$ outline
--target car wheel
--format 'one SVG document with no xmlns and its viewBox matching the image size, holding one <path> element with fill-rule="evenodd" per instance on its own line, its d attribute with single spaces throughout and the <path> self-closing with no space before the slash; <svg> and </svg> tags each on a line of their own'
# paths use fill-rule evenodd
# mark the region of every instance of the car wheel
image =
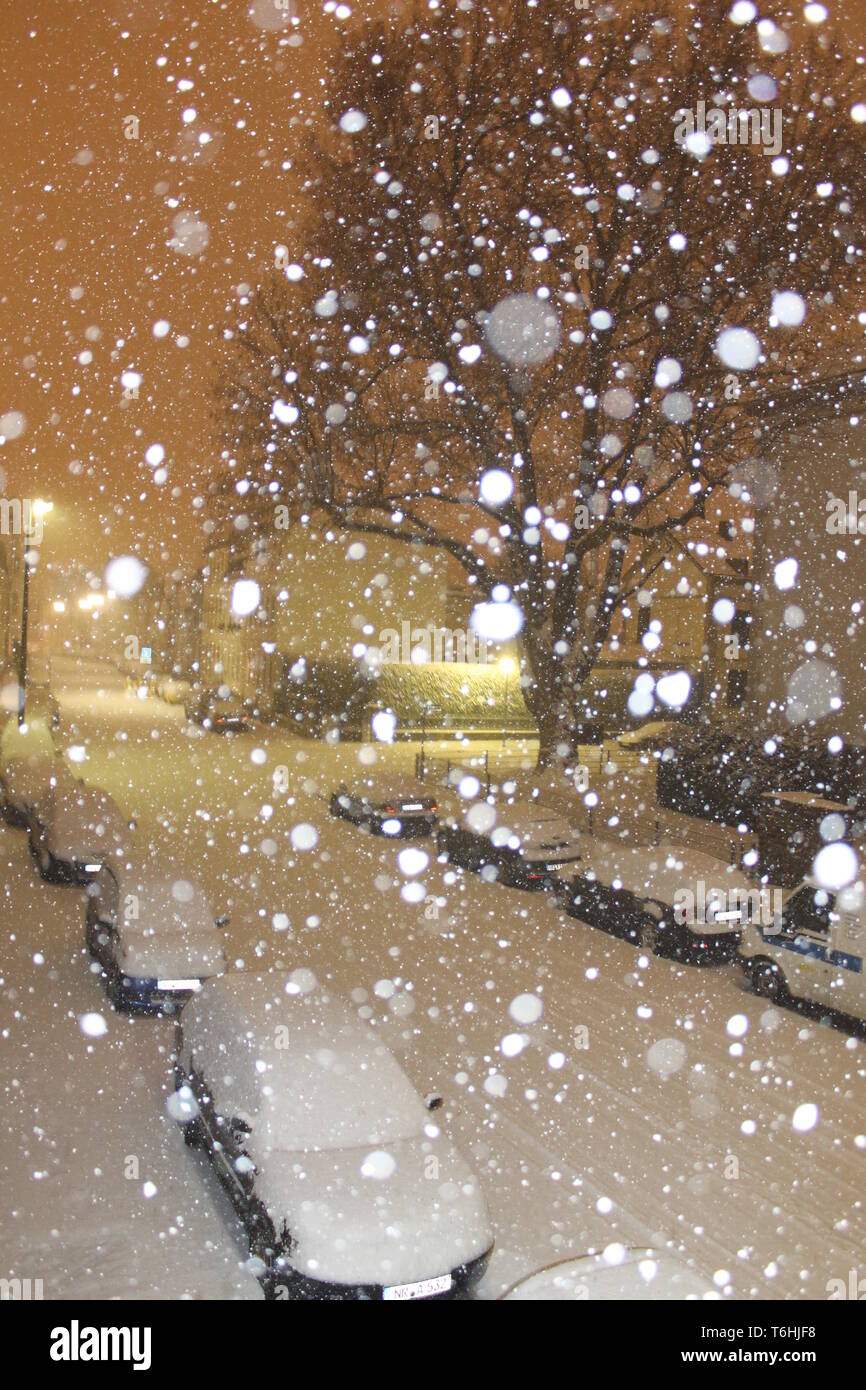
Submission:
<svg viewBox="0 0 866 1390">
<path fill-rule="evenodd" d="M 57 875 L 55 862 L 49 850 L 43 846 L 38 846 L 30 839 L 30 851 L 37 865 L 40 875 L 44 881 L 51 882 L 56 881 Z"/>
<path fill-rule="evenodd" d="M 261 1202 L 254 1197 L 249 1200 L 246 1224 L 249 1235 L 251 1255 L 260 1260 L 270 1270 L 276 1254 L 276 1235 L 273 1223 Z"/>
<path fill-rule="evenodd" d="M 773 963 L 767 960 L 756 961 L 753 966 L 751 976 L 753 987 L 757 995 L 778 1003 L 788 995 L 787 986 L 783 972 Z"/>
<path fill-rule="evenodd" d="M 185 1145 L 191 1148 L 201 1148 L 205 1146 L 205 1136 L 199 1118 L 197 1117 L 181 1126 L 182 1134 Z"/>
<path fill-rule="evenodd" d="M 95 959 L 98 957 L 97 924 L 94 919 L 88 916 L 86 920 L 86 945 L 90 955 Z"/>
<path fill-rule="evenodd" d="M 655 954 L 658 950 L 659 944 L 659 931 L 658 924 L 651 919 L 647 918 L 642 921 L 639 934 L 639 943 L 641 948 L 651 954 Z"/>
</svg>

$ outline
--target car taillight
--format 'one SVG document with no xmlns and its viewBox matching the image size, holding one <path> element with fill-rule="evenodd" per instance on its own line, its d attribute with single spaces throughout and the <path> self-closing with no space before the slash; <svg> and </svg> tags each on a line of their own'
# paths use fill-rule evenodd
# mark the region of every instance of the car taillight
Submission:
<svg viewBox="0 0 866 1390">
<path fill-rule="evenodd" d="M 391 815 L 396 814 L 395 808 L 390 805 L 385 805 L 384 809 L 386 813 Z"/>
<path fill-rule="evenodd" d="M 433 813 L 437 812 L 438 808 L 437 803 L 431 803 L 429 810 Z"/>
</svg>

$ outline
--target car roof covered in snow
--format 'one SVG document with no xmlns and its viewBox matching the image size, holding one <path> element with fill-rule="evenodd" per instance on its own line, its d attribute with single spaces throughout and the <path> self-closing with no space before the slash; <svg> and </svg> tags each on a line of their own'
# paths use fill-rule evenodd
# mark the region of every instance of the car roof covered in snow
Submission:
<svg viewBox="0 0 866 1390">
<path fill-rule="evenodd" d="M 44 805 L 44 817 L 54 830 L 101 827 L 110 835 L 127 836 L 128 826 L 117 804 L 105 790 L 77 781 L 68 782 L 64 780 L 53 787 L 46 797 Z"/>
<path fill-rule="evenodd" d="M 278 973 L 262 976 L 243 971 L 212 980 L 185 1007 L 183 1017 L 184 1044 L 192 1054 L 192 1066 L 206 1077 L 219 1112 L 242 1116 L 252 1123 L 255 1151 L 292 1151 L 359 1147 L 410 1138 L 422 1134 L 428 1113 L 403 1072 L 369 1025 L 359 1022 L 346 1005 L 312 983 L 311 971 L 299 971 L 293 976 Z"/>
<path fill-rule="evenodd" d="M 196 877 L 180 867 L 175 870 L 161 869 L 146 861 L 143 866 L 137 859 L 123 863 L 112 864 L 109 871 L 116 881 L 122 900 L 133 895 L 136 901 L 137 917 L 125 919 L 128 929 L 148 930 L 155 928 L 161 931 L 184 930 L 216 930 L 213 913 L 201 883 Z"/>
<path fill-rule="evenodd" d="M 536 841 L 540 835 L 556 834 L 564 838 L 573 838 L 572 833 L 564 816 L 559 812 L 534 801 L 524 800 L 516 800 L 512 802 L 503 802 L 494 804 L 497 819 L 486 834 L 493 835 L 497 830 L 508 829 L 525 841 Z"/>
<path fill-rule="evenodd" d="M 669 844 L 647 847 L 620 845 L 583 835 L 580 839 L 580 872 L 591 870 L 603 884 L 619 879 L 625 888 L 642 897 L 651 896 L 664 903 L 673 903 L 676 891 L 684 889 L 694 890 L 699 880 L 704 882 L 706 891 L 739 889 L 747 892 L 751 885 L 742 871 L 704 853 Z"/>
<path fill-rule="evenodd" d="M 51 757 L 31 755 L 12 758 L 0 768 L 0 783 L 6 795 L 18 805 L 32 804 L 51 791 L 53 786 L 60 783 L 72 786 L 76 782 L 64 760 L 58 756 Z"/>
<path fill-rule="evenodd" d="M 539 1270 L 520 1280 L 504 1294 L 507 1301 L 563 1301 L 610 1300 L 649 1301 L 706 1297 L 716 1292 L 712 1281 L 678 1256 L 665 1252 L 618 1248 L 616 1258 L 611 1258 L 607 1251 L 562 1261 Z"/>
<path fill-rule="evenodd" d="M 374 802 L 387 802 L 393 800 L 425 800 L 436 799 L 432 788 L 409 776 L 391 776 L 386 773 L 379 773 L 368 776 L 359 773 L 354 779 L 346 779 L 345 786 L 350 796 L 367 799 Z"/>
</svg>

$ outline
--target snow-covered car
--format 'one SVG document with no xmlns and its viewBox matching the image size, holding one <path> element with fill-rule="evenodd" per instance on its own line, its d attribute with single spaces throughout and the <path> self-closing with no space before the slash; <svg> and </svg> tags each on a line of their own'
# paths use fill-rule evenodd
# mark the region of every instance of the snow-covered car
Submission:
<svg viewBox="0 0 866 1390">
<path fill-rule="evenodd" d="M 87 948 L 103 974 L 109 999 L 118 1011 L 174 1013 L 208 979 L 223 973 L 226 967 L 220 929 L 228 919 L 215 919 L 201 884 L 185 871 L 170 872 L 146 861 L 142 864 L 121 861 L 104 865 L 88 888 L 85 924 Z"/>
<path fill-rule="evenodd" d="M 862 880 L 833 893 L 811 878 L 784 899 L 777 920 L 752 923 L 745 929 L 737 957 L 757 993 L 778 1002 L 802 999 L 849 1018 L 866 1021 L 866 975 L 863 968 L 866 957 L 866 894 Z"/>
<path fill-rule="evenodd" d="M 26 829 L 37 812 L 39 805 L 56 785 L 74 785 L 74 779 L 65 761 L 59 756 L 30 756 L 10 758 L 0 769 L 0 789 L 3 799 L 3 813 L 7 824 Z"/>
<path fill-rule="evenodd" d="M 580 837 L 569 826 L 562 815 L 533 801 L 515 801 L 497 806 L 479 802 L 468 809 L 461 819 L 450 817 L 440 825 L 437 837 L 439 853 L 453 863 L 481 873 L 508 886 L 529 889 L 538 889 L 555 886 L 559 879 L 578 860 Z"/>
<path fill-rule="evenodd" d="M 43 879 L 54 882 L 86 884 L 94 878 L 105 862 L 122 858 L 130 850 L 133 824 L 126 821 L 116 803 L 104 790 L 89 786 L 82 782 L 59 782 L 36 806 L 29 819 L 30 849 Z"/>
<path fill-rule="evenodd" d="M 437 802 L 423 784 L 410 778 L 379 782 L 371 778 L 349 787 L 344 783 L 331 795 L 329 808 L 332 815 L 368 828 L 371 832 L 391 836 L 408 837 L 430 835 L 437 823 L 438 809 Z"/>
<path fill-rule="evenodd" d="M 176 1092 L 168 1108 L 183 1124 L 187 1143 L 204 1146 L 249 1234 L 252 1254 L 262 1261 L 262 1275 L 277 1298 L 406 1300 L 450 1296 L 481 1278 L 491 1252 L 492 1236 L 486 1203 L 477 1180 L 372 1028 L 311 980 L 278 974 L 233 973 L 208 982 L 186 1005 L 176 1027 Z"/>
<path fill-rule="evenodd" d="M 739 944 L 741 926 L 762 907 L 761 892 L 736 869 L 706 854 L 664 844 L 652 848 L 621 845 L 581 835 L 578 871 L 557 889 L 557 904 L 562 910 L 584 922 L 641 945 L 646 950 L 696 964 L 713 964 L 732 960 Z"/>
<path fill-rule="evenodd" d="M 537 1271 L 514 1284 L 502 1297 L 508 1301 L 610 1301 L 719 1300 L 720 1294 L 713 1282 L 680 1257 L 669 1252 L 612 1245 L 597 1253 L 555 1263 Z"/>
<path fill-rule="evenodd" d="M 157 693 L 161 699 L 170 704 L 182 704 L 190 697 L 190 683 L 186 680 L 169 674 L 159 678 L 157 682 Z"/>
<path fill-rule="evenodd" d="M 250 726 L 250 717 L 249 712 L 240 699 L 234 696 L 206 695 L 189 707 L 193 711 L 187 716 L 205 728 L 220 733 L 233 733 L 246 731 Z"/>
</svg>

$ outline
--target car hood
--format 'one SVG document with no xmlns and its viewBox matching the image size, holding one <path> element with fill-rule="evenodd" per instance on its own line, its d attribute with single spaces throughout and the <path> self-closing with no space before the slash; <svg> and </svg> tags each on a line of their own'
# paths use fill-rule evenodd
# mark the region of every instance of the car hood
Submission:
<svg viewBox="0 0 866 1390">
<path fill-rule="evenodd" d="M 205 979 L 224 973 L 226 964 L 221 941 L 216 930 L 212 933 L 198 932 L 187 934 L 172 932 L 169 936 L 155 933 L 127 933 L 117 943 L 117 962 L 126 973 L 135 978 L 192 978 Z"/>
<path fill-rule="evenodd" d="M 373 1147 L 318 1151 L 268 1151 L 259 1158 L 249 1149 L 258 1169 L 254 1187 L 273 1219 L 278 1236 L 284 1222 L 293 1241 L 290 1254 L 293 1267 L 311 1278 L 343 1284 L 395 1285 L 442 1275 L 486 1252 L 493 1240 L 486 1203 L 477 1180 L 465 1161 L 446 1139 L 421 1137 L 387 1143 L 380 1152 Z"/>
</svg>

